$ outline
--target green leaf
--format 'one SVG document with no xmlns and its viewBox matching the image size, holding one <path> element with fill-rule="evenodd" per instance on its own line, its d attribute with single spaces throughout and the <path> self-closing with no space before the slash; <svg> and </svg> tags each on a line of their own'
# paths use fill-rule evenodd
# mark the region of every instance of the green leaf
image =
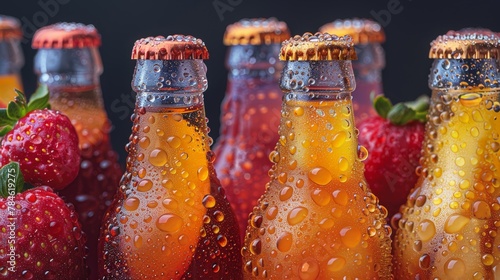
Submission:
<svg viewBox="0 0 500 280">
<path fill-rule="evenodd" d="M 380 116 L 385 119 L 386 119 L 389 112 L 393 106 L 390 100 L 382 95 L 378 95 L 380 96 L 376 96 L 373 100 L 373 105 L 375 109 L 375 110 L 378 114 Z"/>
<path fill-rule="evenodd" d="M 0 128 L 0 137 L 2 137 L 6 135 L 7 133 L 13 129 L 13 126 L 11 125 L 5 125 L 1 127 Z"/>
<path fill-rule="evenodd" d="M 417 112 L 423 112 L 428 110 L 430 105 L 430 101 L 428 96 L 422 95 L 414 101 L 409 102 L 405 102 L 406 105 L 411 108 Z"/>
<path fill-rule="evenodd" d="M 14 119 L 17 120 L 23 116 L 23 111 L 26 111 L 22 109 L 19 103 L 15 102 L 9 102 L 7 109 L 7 115 L 10 119 Z"/>
<path fill-rule="evenodd" d="M 30 112 L 34 110 L 41 109 L 49 108 L 49 93 L 48 89 L 46 85 L 40 85 L 35 92 L 31 95 L 30 100 L 28 104 L 28 112 Z"/>
<path fill-rule="evenodd" d="M 7 113 L 7 109 L 3 108 L 1 109 L 0 110 L 0 127 L 7 125 L 14 125 L 16 121 L 16 120 L 9 118 Z"/>
<path fill-rule="evenodd" d="M 19 163 L 15 162 L 11 162 L 0 169 L 0 195 L 5 198 L 12 196 L 23 191 L 24 185 L 24 178 L 20 170 Z"/>
<path fill-rule="evenodd" d="M 404 125 L 413 120 L 415 120 L 416 113 L 415 110 L 414 110 L 403 103 L 398 103 L 391 109 L 387 115 L 387 119 L 392 123 L 396 125 Z"/>
<path fill-rule="evenodd" d="M 26 98 L 23 92 L 17 89 L 13 90 L 17 93 L 17 95 L 15 99 L 15 100 L 24 103 L 22 104 L 26 104 Z"/>
</svg>

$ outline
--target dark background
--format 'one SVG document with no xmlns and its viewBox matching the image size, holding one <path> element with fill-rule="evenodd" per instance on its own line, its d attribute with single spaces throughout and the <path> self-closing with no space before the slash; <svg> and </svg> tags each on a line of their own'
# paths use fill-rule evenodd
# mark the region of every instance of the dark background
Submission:
<svg viewBox="0 0 500 280">
<path fill-rule="evenodd" d="M 376 18 L 384 26 L 387 40 L 383 46 L 386 52 L 387 65 L 383 73 L 384 90 L 395 101 L 403 101 L 428 93 L 427 78 L 431 62 L 428 58 L 429 44 L 437 35 L 443 34 L 449 30 L 467 27 L 484 27 L 500 32 L 500 0 L 465 0 L 459 1 L 441 0 L 374 0 L 330 1 L 309 0 L 305 1 L 237 0 L 140 0 L 16 0 L 3 0 L 0 13 L 22 19 L 25 30 L 25 39 L 22 45 L 27 60 L 22 72 L 26 92 L 31 93 L 36 87 L 36 78 L 32 72 L 34 51 L 30 45 L 34 29 L 50 24 L 62 21 L 80 22 L 95 25 L 101 33 L 103 44 L 100 48 L 105 71 L 101 79 L 106 108 L 114 127 L 111 135 L 115 149 L 121 154 L 121 162 L 126 158 L 124 147 L 128 140 L 131 126 L 129 119 L 132 109 L 127 103 L 126 98 L 134 96 L 130 84 L 135 62 L 130 60 L 131 49 L 135 40 L 142 37 L 175 34 L 190 34 L 205 41 L 211 56 L 207 62 L 208 70 L 209 88 L 206 94 L 206 109 L 212 130 L 211 135 L 216 140 L 219 129 L 220 104 L 224 95 L 227 72 L 224 65 L 226 47 L 221 43 L 226 26 L 242 18 L 255 17 L 275 17 L 288 23 L 293 34 L 301 34 L 307 31 L 314 32 L 322 25 L 335 19 L 357 17 Z"/>
</svg>

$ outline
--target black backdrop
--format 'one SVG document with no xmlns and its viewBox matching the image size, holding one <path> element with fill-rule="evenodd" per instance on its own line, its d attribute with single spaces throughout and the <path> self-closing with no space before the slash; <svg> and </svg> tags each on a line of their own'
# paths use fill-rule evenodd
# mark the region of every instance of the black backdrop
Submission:
<svg viewBox="0 0 500 280">
<path fill-rule="evenodd" d="M 130 86 L 134 63 L 130 58 L 131 49 L 135 40 L 146 36 L 176 34 L 190 34 L 205 41 L 212 57 L 207 61 L 209 88 L 206 94 L 206 109 L 214 139 L 218 136 L 219 126 L 220 104 L 224 95 L 227 71 L 224 67 L 225 49 L 222 43 L 222 37 L 226 26 L 242 18 L 255 17 L 275 17 L 288 23 L 293 34 L 301 34 L 307 31 L 313 32 L 323 24 L 339 18 L 361 17 L 376 18 L 385 28 L 387 40 L 384 46 L 388 64 L 383 73 L 384 88 L 387 96 L 396 101 L 407 100 L 428 92 L 427 77 L 431 62 L 427 57 L 430 43 L 436 36 L 449 30 L 467 27 L 485 27 L 500 32 L 500 0 L 353 0 L 349 1 L 291 0 L 285 1 L 253 0 L 95 0 L 3 0 L 0 13 L 17 17 L 22 20 L 26 32 L 23 46 L 26 62 L 22 72 L 26 91 L 31 93 L 36 85 L 36 78 L 32 72 L 34 51 L 30 47 L 31 38 L 35 28 L 61 21 L 72 21 L 95 25 L 102 35 L 103 44 L 100 48 L 105 71 L 101 79 L 106 108 L 113 124 L 112 139 L 114 147 L 121 155 L 122 164 L 126 155 L 123 147 L 127 143 L 131 126 L 129 117 L 133 109 L 128 105 L 134 96 Z"/>
</svg>

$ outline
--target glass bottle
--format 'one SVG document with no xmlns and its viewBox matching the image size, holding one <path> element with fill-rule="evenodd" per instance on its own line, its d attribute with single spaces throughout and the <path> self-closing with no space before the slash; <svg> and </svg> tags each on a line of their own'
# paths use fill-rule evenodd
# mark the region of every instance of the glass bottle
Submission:
<svg viewBox="0 0 500 280">
<path fill-rule="evenodd" d="M 191 36 L 175 35 L 166 37 L 150 37 L 136 41 L 131 57 L 137 60 L 132 86 L 137 93 L 136 106 L 132 119 L 133 123 L 131 140 L 127 147 L 128 154 L 126 170 L 116 197 L 105 217 L 101 235 L 100 250 L 100 279 L 241 279 L 240 239 L 236 220 L 213 168 L 214 155 L 210 150 L 211 138 L 207 135 L 208 131 L 204 108 L 203 93 L 207 89 L 206 68 L 203 59 L 208 59 L 208 52 L 203 42 Z"/>
<path fill-rule="evenodd" d="M 38 49 L 34 63 L 35 72 L 39 77 L 39 82 L 48 86 L 50 93 L 50 103 L 53 109 L 59 110 L 70 118 L 78 134 L 81 153 L 80 171 L 74 182 L 58 193 L 74 205 L 87 238 L 88 254 L 88 264 L 90 268 L 90 279 L 97 279 L 97 242 L 102 218 L 107 208 L 111 203 L 119 183 L 122 170 L 118 162 L 118 155 L 112 148 L 109 135 L 111 125 L 107 117 L 103 102 L 99 79 L 103 69 L 98 47 L 101 43 L 100 36 L 94 26 L 72 23 L 58 23 L 38 30 L 34 36 L 32 44 L 33 48 Z"/>
<path fill-rule="evenodd" d="M 13 89 L 23 90 L 22 82 L 20 74 L 20 70 L 24 64 L 24 57 L 20 46 L 20 42 L 22 38 L 22 34 L 20 22 L 15 18 L 8 16 L 0 15 L 0 108 L 5 108 L 9 102 L 13 100 L 17 95 Z"/>
<path fill-rule="evenodd" d="M 224 44 L 229 46 L 226 61 L 226 66 L 229 71 L 226 95 L 223 102 L 222 111 L 221 133 L 214 150 L 216 155 L 215 169 L 228 198 L 238 219 L 242 240 L 247 224 L 248 216 L 259 197 L 263 194 L 265 184 L 268 180 L 268 172 L 272 164 L 267 156 L 272 152 L 278 139 L 278 127 L 280 119 L 281 97 L 279 85 L 279 77 L 282 67 L 282 62 L 278 58 L 281 42 L 290 37 L 286 24 L 273 18 L 267 19 L 244 19 L 227 27 L 224 39 Z"/>
<path fill-rule="evenodd" d="M 356 88 L 351 62 L 357 56 L 349 36 L 340 37 L 319 33 L 313 34 L 307 33 L 302 36 L 296 36 L 283 43 L 279 59 L 286 60 L 281 79 L 281 88 L 285 94 L 282 107 L 282 116 L 279 128 L 280 139 L 270 157 L 275 162 L 270 172 L 271 180 L 266 186 L 266 191 L 250 216 L 243 249 L 244 275 L 246 279 L 266 277 L 273 279 L 387 279 L 391 276 L 391 229 L 386 223 L 387 210 L 378 204 L 378 198 L 370 192 L 363 175 L 363 161 L 367 156 L 365 147 L 358 146 L 350 93 Z"/>
<path fill-rule="evenodd" d="M 487 30 L 466 29 L 459 31 L 451 31 L 433 41 L 431 45 L 430 56 L 434 60 L 428 82 L 432 92 L 421 165 L 417 170 L 420 177 L 407 202 L 401 209 L 402 217 L 397 223 L 398 227 L 395 239 L 395 275 L 397 279 L 498 279 L 500 275 L 500 254 L 497 234 L 500 224 L 500 163 L 499 159 L 500 111 L 499 71 L 500 37 Z"/>
<path fill-rule="evenodd" d="M 373 92 L 376 95 L 383 94 L 382 77 L 382 71 L 385 66 L 385 56 L 384 51 L 381 45 L 385 40 L 385 35 L 381 26 L 377 22 L 367 19 L 359 19 L 355 18 L 353 19 L 337 20 L 322 26 L 319 31 L 340 36 L 348 35 L 352 37 L 359 60 L 353 61 L 352 65 L 356 81 L 356 89 L 353 96 L 353 101 L 354 111 L 357 121 L 359 121 L 369 116 L 377 115 L 374 110 L 370 96 Z"/>
</svg>

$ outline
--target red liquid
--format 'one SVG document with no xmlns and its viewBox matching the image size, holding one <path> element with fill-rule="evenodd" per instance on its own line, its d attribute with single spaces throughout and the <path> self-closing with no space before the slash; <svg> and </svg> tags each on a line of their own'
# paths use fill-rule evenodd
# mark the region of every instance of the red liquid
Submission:
<svg viewBox="0 0 500 280">
<path fill-rule="evenodd" d="M 353 105 L 353 109 L 356 121 L 358 122 L 368 117 L 378 115 L 374 109 L 370 96 L 372 92 L 376 95 L 383 94 L 381 82 L 377 81 L 364 81 L 361 79 L 356 79 L 356 90 L 352 93 Z"/>
<path fill-rule="evenodd" d="M 274 150 L 279 137 L 278 128 L 280 120 L 281 100 L 282 94 L 275 79 L 263 81 L 255 79 L 229 79 L 228 83 L 228 93 L 223 106 L 223 111 L 221 135 L 214 150 L 216 157 L 215 167 L 217 175 L 226 191 L 227 197 L 237 217 L 241 235 L 243 239 L 247 224 L 248 216 L 265 190 L 265 186 L 269 181 L 268 173 L 272 165 L 268 155 Z"/>
<path fill-rule="evenodd" d="M 67 89 L 61 90 L 51 89 L 51 104 L 53 109 L 60 110 L 70 118 L 78 134 L 81 153 L 80 171 L 75 181 L 58 193 L 67 201 L 74 205 L 87 238 L 88 255 L 87 259 L 90 270 L 90 279 L 97 279 L 97 252 L 99 231 L 105 211 L 112 202 L 122 174 L 122 170 L 118 162 L 118 156 L 111 146 L 109 136 L 110 125 L 104 110 L 100 109 L 93 97 L 100 94 L 100 90 L 95 89 Z"/>
</svg>

